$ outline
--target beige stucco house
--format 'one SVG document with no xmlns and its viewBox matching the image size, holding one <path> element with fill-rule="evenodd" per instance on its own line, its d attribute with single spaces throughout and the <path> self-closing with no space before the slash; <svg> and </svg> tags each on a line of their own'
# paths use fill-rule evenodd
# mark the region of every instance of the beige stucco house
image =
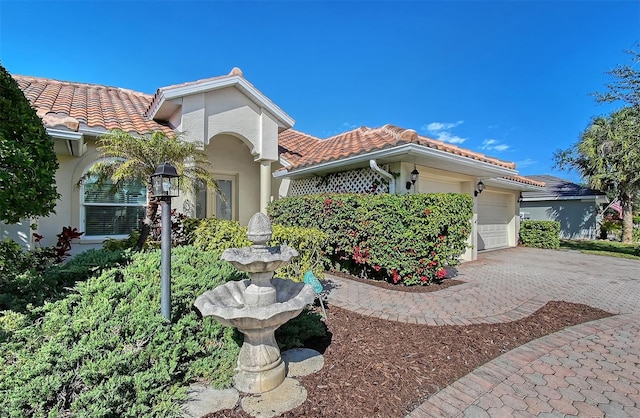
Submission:
<svg viewBox="0 0 640 418">
<path fill-rule="evenodd" d="M 470 249 L 462 258 L 469 260 L 476 259 L 476 251 L 517 245 L 520 192 L 540 190 L 543 184 L 518 175 L 514 164 L 418 135 L 415 131 L 390 125 L 372 129 L 363 127 L 323 140 L 292 129 L 294 120 L 242 76 L 242 72 L 235 67 L 228 75 L 161 88 L 153 96 L 120 88 L 13 75 L 25 95 L 35 108 L 53 139 L 60 166 L 56 176 L 57 188 L 62 197 L 53 215 L 15 225 L 0 225 L 1 238 L 10 237 L 28 247 L 32 244 L 30 223 L 36 223 L 38 233 L 45 236 L 44 245 L 52 245 L 62 226 L 70 225 L 86 232 L 74 248 L 75 252 L 98 246 L 107 238 L 125 236 L 143 215 L 146 197 L 144 185 L 136 185 L 116 194 L 94 193 L 87 187 L 76 185 L 85 172 L 100 159 L 95 141 L 108 130 L 118 129 L 139 134 L 160 130 L 167 132 L 182 132 L 184 140 L 200 142 L 212 162 L 213 172 L 226 199 L 204 192 L 196 196 L 183 196 L 173 202 L 175 207 L 191 216 L 233 219 L 246 224 L 253 213 L 264 210 L 270 201 L 285 196 L 324 191 L 398 193 L 459 192 L 474 196 L 474 229 L 469 238 Z M 415 183 L 410 182 L 413 170 L 419 173 Z M 484 191 L 477 193 L 479 181 L 485 186 Z"/>
</svg>

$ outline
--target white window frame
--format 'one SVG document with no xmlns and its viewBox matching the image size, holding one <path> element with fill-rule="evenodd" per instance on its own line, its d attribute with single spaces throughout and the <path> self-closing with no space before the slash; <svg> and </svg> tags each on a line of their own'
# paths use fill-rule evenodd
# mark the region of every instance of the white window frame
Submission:
<svg viewBox="0 0 640 418">
<path fill-rule="evenodd" d="M 82 180 L 80 187 L 79 194 L 80 208 L 80 218 L 81 232 L 85 232 L 85 233 L 81 238 L 81 240 L 94 241 L 103 241 L 107 239 L 122 239 L 128 237 L 130 234 L 97 235 L 90 235 L 86 234 L 86 220 L 87 220 L 86 213 L 86 206 L 103 207 L 113 207 L 117 206 L 122 207 L 141 207 L 146 208 L 148 200 L 148 188 L 144 186 L 145 194 L 144 198 L 145 204 L 131 203 L 114 204 L 102 203 L 95 203 L 85 204 L 85 182 Z M 99 160 L 94 162 L 85 169 L 83 176 L 97 163 L 105 160 Z"/>
</svg>

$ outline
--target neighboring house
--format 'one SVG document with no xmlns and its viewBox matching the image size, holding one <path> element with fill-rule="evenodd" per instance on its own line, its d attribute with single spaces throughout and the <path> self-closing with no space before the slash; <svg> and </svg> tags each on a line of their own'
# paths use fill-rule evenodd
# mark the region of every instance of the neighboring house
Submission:
<svg viewBox="0 0 640 418">
<path fill-rule="evenodd" d="M 599 231 L 600 213 L 604 205 L 608 204 L 608 199 L 604 193 L 576 184 L 564 179 L 548 175 L 534 175 L 527 178 L 545 183 L 544 189 L 539 191 L 523 191 L 520 206 L 520 219 L 543 220 L 559 221 L 561 226 L 561 237 L 571 239 L 597 239 Z"/>
<path fill-rule="evenodd" d="M 474 196 L 474 226 L 469 238 L 470 249 L 462 259 L 476 259 L 476 251 L 517 245 L 520 207 L 518 199 L 522 191 L 539 191 L 544 183 L 518 176 L 514 164 L 419 135 L 414 130 L 388 125 L 374 129 L 363 127 L 326 139 L 320 139 L 292 129 L 294 120 L 246 80 L 239 69 L 234 68 L 229 75 L 160 88 L 153 96 L 120 88 L 15 75 L 18 84 L 37 111 L 54 140 L 60 166 L 56 176 L 58 190 L 62 197 L 56 208 L 56 213 L 36 221 L 38 232 L 46 237 L 43 245 L 52 245 L 62 226 L 72 225 L 85 233 L 74 249 L 79 251 L 100 245 L 105 238 L 124 236 L 137 225 L 144 212 L 146 189 L 141 183 L 116 194 L 92 187 L 91 180 L 76 188 L 83 174 L 100 159 L 95 141 L 108 130 L 115 129 L 141 134 L 156 130 L 182 132 L 184 140 L 201 142 L 212 163 L 212 171 L 227 200 L 204 192 L 196 196 L 182 196 L 173 203 L 175 207 L 191 216 L 233 219 L 246 224 L 253 213 L 264 210 L 272 199 L 321 191 L 387 193 L 459 192 Z M 19 239 L 27 246 L 31 244 L 29 221 L 21 225 L 0 227 L 1 235 Z M 476 194 L 479 181 L 486 187 L 482 193 Z M 411 181 L 412 171 L 419 173 L 414 185 Z"/>
</svg>

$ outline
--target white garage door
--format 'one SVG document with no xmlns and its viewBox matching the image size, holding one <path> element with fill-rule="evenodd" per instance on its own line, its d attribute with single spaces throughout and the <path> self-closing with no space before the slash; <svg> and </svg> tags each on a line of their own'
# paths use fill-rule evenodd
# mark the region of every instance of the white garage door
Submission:
<svg viewBox="0 0 640 418">
<path fill-rule="evenodd" d="M 478 251 L 506 247 L 509 245 L 509 222 L 512 218 L 509 208 L 511 195 L 490 192 L 485 191 L 478 196 L 477 247 Z"/>
</svg>

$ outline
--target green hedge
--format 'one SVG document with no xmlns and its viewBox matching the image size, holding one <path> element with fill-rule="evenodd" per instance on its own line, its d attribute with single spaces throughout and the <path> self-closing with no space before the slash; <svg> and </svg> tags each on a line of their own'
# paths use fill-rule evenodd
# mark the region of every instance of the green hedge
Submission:
<svg viewBox="0 0 640 418">
<path fill-rule="evenodd" d="M 560 222 L 556 221 L 544 221 L 526 220 L 521 222 L 520 227 L 520 243 L 525 246 L 540 248 L 559 248 L 560 242 Z"/>
<path fill-rule="evenodd" d="M 458 257 L 467 249 L 467 239 L 471 230 L 472 200 L 468 194 L 435 193 L 433 194 L 382 195 L 332 194 L 309 195 L 279 199 L 270 204 L 269 212 L 275 223 L 286 225 L 320 229 L 329 235 L 326 255 L 330 263 L 328 267 L 365 277 L 409 285 L 418 284 L 429 284 L 435 279 L 442 278 L 446 273 L 443 267 L 458 263 Z"/>
<path fill-rule="evenodd" d="M 272 239 L 267 245 L 275 246 L 285 244 L 297 250 L 299 255 L 287 265 L 276 271 L 276 277 L 301 281 L 304 273 L 311 269 L 317 277 L 323 277 L 324 266 L 323 251 L 327 244 L 327 235 L 318 229 L 295 227 L 291 226 L 287 227 L 273 223 L 272 228 L 273 232 Z M 193 233 L 194 239 L 194 245 L 206 251 L 220 252 L 229 248 L 239 248 L 251 245 L 247 238 L 247 228 L 242 226 L 237 221 L 219 220 L 212 217 L 202 221 Z"/>
</svg>

